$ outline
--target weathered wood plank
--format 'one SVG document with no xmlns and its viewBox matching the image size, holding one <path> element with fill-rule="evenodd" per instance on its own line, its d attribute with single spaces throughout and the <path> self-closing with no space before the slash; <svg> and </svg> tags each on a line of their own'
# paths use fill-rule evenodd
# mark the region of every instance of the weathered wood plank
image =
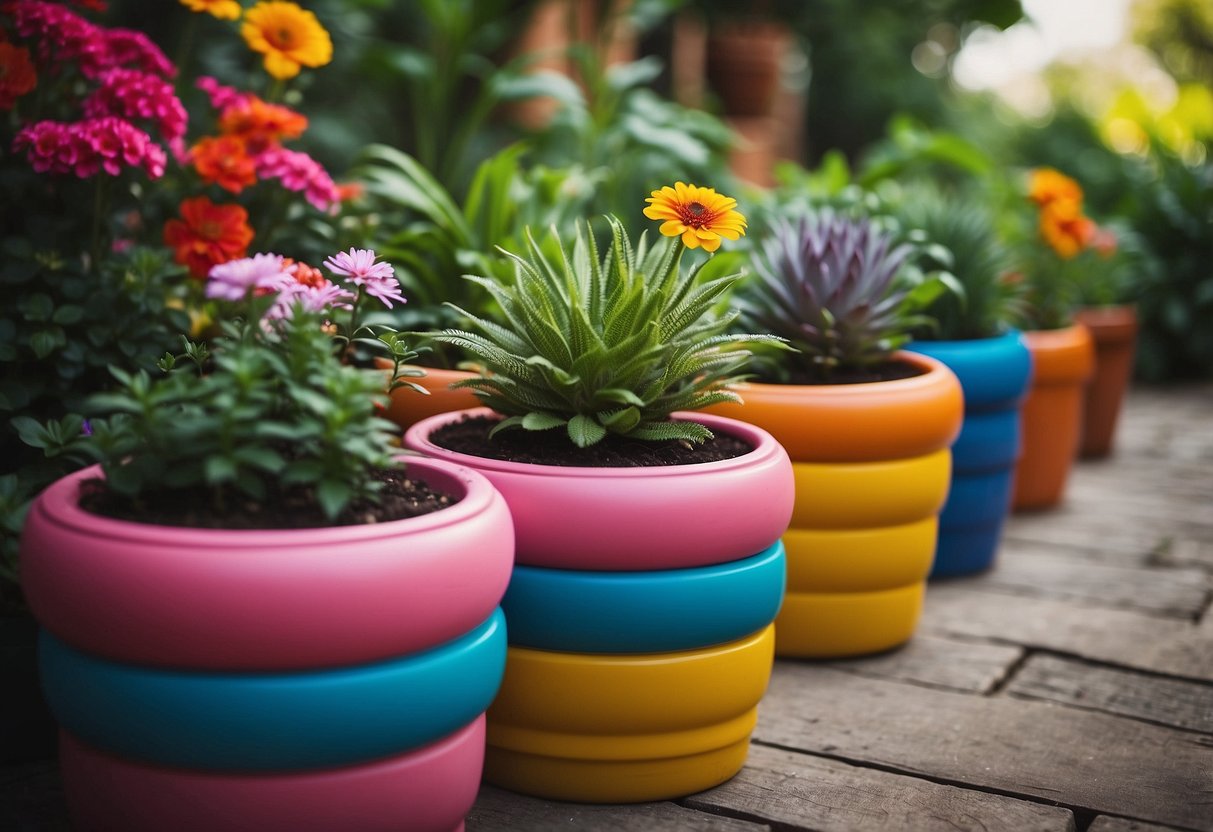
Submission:
<svg viewBox="0 0 1213 832">
<path fill-rule="evenodd" d="M 810 664 L 779 663 L 760 713 L 755 739 L 784 748 L 836 756 L 844 760 L 1013 795 L 1052 801 L 1064 806 L 1203 830 L 1213 830 L 1213 816 L 1208 805 L 1213 786 L 1213 737 L 1047 703 L 1003 697 L 981 697 L 861 677 Z"/>
<path fill-rule="evenodd" d="M 1148 563 L 1164 567 L 1181 566 L 1191 566 L 1213 571 L 1213 539 L 1201 540 L 1176 536 L 1167 536 L 1150 554 Z"/>
<path fill-rule="evenodd" d="M 1024 662 L 1002 692 L 1010 695 L 1047 700 L 1170 726 L 1213 734 L 1213 685 L 1098 666 L 1047 655 L 1034 655 Z"/>
<path fill-rule="evenodd" d="M 875 656 L 834 661 L 828 665 L 844 672 L 978 693 L 987 692 L 1002 680 L 1006 673 L 1023 655 L 1023 649 L 1018 647 L 961 641 L 929 635 L 918 635 L 900 649 Z"/>
<path fill-rule="evenodd" d="M 485 785 L 481 789 L 466 822 L 467 832 L 546 832 L 557 830 L 591 830 L 595 832 L 634 832 L 638 830 L 657 832 L 761 832 L 770 828 L 766 825 L 738 819 L 718 816 L 666 802 L 626 805 L 588 805 L 548 801 L 524 796 Z"/>
<path fill-rule="evenodd" d="M 735 812 L 779 825 L 822 832 L 956 832 L 961 829 L 988 832 L 1073 832 L 1074 818 L 1070 810 L 932 782 L 921 779 L 755 744 L 741 773 L 723 785 L 683 800 L 684 805 L 714 811 Z"/>
<path fill-rule="evenodd" d="M 1045 598 L 1015 597 L 980 591 L 961 582 L 932 585 L 928 591 L 919 633 L 967 637 L 1039 648 L 1131 668 L 1149 670 L 1197 680 L 1213 681 L 1213 627 L 1199 627 L 1189 622 L 1146 615 L 1131 611 L 1098 607 Z"/>
<path fill-rule="evenodd" d="M 1196 618 L 1206 605 L 1213 578 L 1202 570 L 1193 568 L 1134 567 L 1076 560 L 1057 555 L 1043 544 L 1010 543 L 1004 546 L 993 569 L 983 574 L 966 578 L 967 588 L 1074 601 L 1188 619 Z"/>
<path fill-rule="evenodd" d="M 1166 826 L 1121 818 L 1116 818 L 1105 816 L 1097 816 L 1088 828 L 1088 832 L 1182 832 L 1174 827 Z"/>
</svg>

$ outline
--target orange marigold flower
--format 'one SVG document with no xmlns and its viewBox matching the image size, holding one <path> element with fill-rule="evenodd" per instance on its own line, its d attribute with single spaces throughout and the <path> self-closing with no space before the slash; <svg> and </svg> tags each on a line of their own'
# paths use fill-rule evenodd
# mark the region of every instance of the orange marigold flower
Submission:
<svg viewBox="0 0 1213 832">
<path fill-rule="evenodd" d="M 203 137 L 191 148 L 190 156 L 195 168 L 204 181 L 217 184 L 221 187 L 233 193 L 239 193 L 246 187 L 257 182 L 255 158 L 249 154 L 243 140 L 233 136 Z"/>
<path fill-rule="evenodd" d="M 204 280 L 213 266 L 243 257 L 254 236 L 253 230 L 248 223 L 248 213 L 242 206 L 231 204 L 214 204 L 207 196 L 185 199 L 180 206 L 181 219 L 172 219 L 165 224 L 164 243 L 175 250 L 173 259 L 188 267 L 191 276 Z"/>
<path fill-rule="evenodd" d="M 1069 259 L 1075 256 L 1092 242 L 1096 231 L 1096 224 L 1082 213 L 1080 203 L 1072 200 L 1057 199 L 1041 207 L 1039 227 L 1042 236 L 1058 255 L 1064 259 Z"/>
<path fill-rule="evenodd" d="M 0 109 L 9 110 L 13 108 L 16 99 L 34 89 L 37 83 L 37 76 L 28 50 L 6 42 L 0 42 Z"/>
<path fill-rule="evenodd" d="M 238 0 L 180 0 L 181 3 L 192 11 L 197 12 L 207 13 L 219 19 L 236 20 L 241 16 L 242 8 Z"/>
<path fill-rule="evenodd" d="M 303 9 L 295 3 L 278 0 L 263 0 L 247 11 L 240 31 L 250 49 L 263 54 L 265 70 L 273 77 L 280 80 L 292 78 L 298 74 L 302 66 L 317 67 L 330 63 L 332 56 L 332 43 L 329 34 L 312 12 Z"/>
<path fill-rule="evenodd" d="M 1028 192 L 1029 198 L 1038 205 L 1043 206 L 1059 200 L 1081 203 L 1083 196 L 1082 188 L 1074 179 L 1053 168 L 1037 168 L 1030 173 Z"/>
<path fill-rule="evenodd" d="M 253 95 L 249 95 L 224 109 L 219 120 L 220 130 L 225 134 L 237 137 L 243 140 L 249 153 L 254 156 L 271 145 L 297 138 L 307 130 L 308 120 L 305 116 L 285 106 L 268 103 Z"/>
<path fill-rule="evenodd" d="M 646 202 L 650 203 L 642 212 L 650 219 L 663 221 L 659 229 L 662 235 L 680 238 L 687 248 L 703 247 L 708 253 L 719 249 L 722 237 L 734 240 L 745 234 L 746 218 L 736 210 L 736 200 L 717 193 L 714 189 L 677 182 L 673 187 L 667 186 L 653 192 Z"/>
<path fill-rule="evenodd" d="M 320 270 L 305 263 L 289 258 L 283 258 L 282 269 L 292 275 L 296 282 L 302 285 L 314 288 L 322 287 L 330 282 Z"/>
</svg>

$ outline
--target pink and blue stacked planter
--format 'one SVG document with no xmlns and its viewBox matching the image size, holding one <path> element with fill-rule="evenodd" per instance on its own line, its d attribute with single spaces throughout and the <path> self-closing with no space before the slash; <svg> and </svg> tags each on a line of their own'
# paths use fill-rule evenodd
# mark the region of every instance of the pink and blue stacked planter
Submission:
<svg viewBox="0 0 1213 832">
<path fill-rule="evenodd" d="M 61 727 L 60 758 L 69 810 L 76 828 L 130 832 L 161 830 L 459 830 L 479 788 L 485 745 L 485 711 L 500 687 L 506 656 L 505 621 L 499 605 L 512 568 L 514 532 L 502 497 L 476 472 L 428 460 L 409 461 L 410 473 L 461 499 L 451 507 L 422 517 L 367 526 L 281 531 L 223 531 L 148 526 L 89 515 L 75 504 L 80 480 L 98 471 L 84 471 L 52 485 L 32 507 L 22 544 L 24 587 L 41 626 L 40 663 L 45 696 Z"/>
</svg>

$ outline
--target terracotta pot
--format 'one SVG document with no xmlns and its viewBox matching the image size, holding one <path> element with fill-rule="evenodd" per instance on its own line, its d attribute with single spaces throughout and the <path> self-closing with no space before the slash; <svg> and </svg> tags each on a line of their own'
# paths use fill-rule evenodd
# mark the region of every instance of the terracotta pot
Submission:
<svg viewBox="0 0 1213 832">
<path fill-rule="evenodd" d="M 792 471 L 786 452 L 766 431 L 714 415 L 678 414 L 747 441 L 754 449 L 738 458 L 694 465 L 629 468 L 586 468 L 514 463 L 465 455 L 435 445 L 429 435 L 465 414 L 445 414 L 422 421 L 405 432 L 405 447 L 481 470 L 505 497 L 515 519 L 519 558 L 505 603 L 512 622 L 505 680 L 489 715 L 486 781 L 541 797 L 590 802 L 633 802 L 675 798 L 709 788 L 731 778 L 744 763 L 758 703 L 770 679 L 773 638 L 770 625 L 782 601 L 785 569 L 780 537 L 792 512 Z"/>
<path fill-rule="evenodd" d="M 1122 403 L 1132 375 L 1138 326 L 1136 311 L 1132 305 L 1081 308 L 1076 317 L 1091 333 L 1095 351 L 1095 369 L 1086 393 L 1082 434 L 1081 455 L 1089 458 L 1105 457 L 1111 453 Z"/>
<path fill-rule="evenodd" d="M 970 574 L 990 568 L 996 557 L 1005 520 L 1010 511 L 1014 470 L 1021 453 L 1021 411 L 1031 374 L 1031 355 L 1019 332 L 1011 331 L 996 337 L 966 340 L 913 342 L 908 348 L 943 361 L 958 376 L 965 398 L 965 413 L 961 433 L 952 447 L 952 478 L 949 496 L 940 515 L 939 535 L 931 578 Z"/>
<path fill-rule="evenodd" d="M 1079 449 L 1086 386 L 1094 369 L 1094 350 L 1089 331 L 1080 323 L 1062 329 L 1028 331 L 1023 334 L 1033 359 L 1033 377 L 1023 409 L 1023 452 L 1016 469 L 1013 508 L 1017 510 L 1034 510 L 1054 507 L 1063 499 L 1067 481 Z"/>
<path fill-rule="evenodd" d="M 236 828 L 389 829 L 427 818 L 418 828 L 445 832 L 459 826 L 471 805 L 481 773 L 477 723 L 499 686 L 506 648 L 500 603 L 512 565 L 513 533 L 505 501 L 479 473 L 436 461 L 408 460 L 410 475 L 460 499 L 453 506 L 424 516 L 372 525 L 286 530 L 213 530 L 150 525 L 92 515 L 77 505 L 81 480 L 102 475 L 98 466 L 64 477 L 45 490 L 31 506 L 21 541 L 23 587 L 31 609 L 44 629 L 40 653 L 43 687 L 60 727 L 65 789 L 77 828 L 139 830 Z M 350 787 L 387 812 L 369 824 Z M 413 779 L 429 783 L 418 804 L 407 801 Z M 380 714 L 382 701 L 408 701 L 395 717 Z"/>
<path fill-rule="evenodd" d="M 816 658 L 857 655 L 885 650 L 909 640 L 916 626 L 936 545 L 938 515 L 948 493 L 951 459 L 949 448 L 960 429 L 963 408 L 960 382 L 943 363 L 923 355 L 899 351 L 894 357 L 923 371 L 912 378 L 872 383 L 827 385 L 746 384 L 737 388 L 745 403 L 713 406 L 712 412 L 743 419 L 769 431 L 784 445 L 793 461 L 797 497 L 790 527 L 784 536 L 788 562 L 788 595 L 776 621 L 777 655 Z"/>
<path fill-rule="evenodd" d="M 391 393 L 388 409 L 383 415 L 404 430 L 421 420 L 437 414 L 477 407 L 481 403 L 469 389 L 452 389 L 448 386 L 454 382 L 475 377 L 475 373 L 467 371 L 422 367 L 425 373 L 422 377 L 408 379 L 430 392 L 428 396 L 407 388 L 400 388 Z M 382 358 L 375 358 L 375 364 L 379 369 L 392 370 L 392 361 Z"/>
</svg>

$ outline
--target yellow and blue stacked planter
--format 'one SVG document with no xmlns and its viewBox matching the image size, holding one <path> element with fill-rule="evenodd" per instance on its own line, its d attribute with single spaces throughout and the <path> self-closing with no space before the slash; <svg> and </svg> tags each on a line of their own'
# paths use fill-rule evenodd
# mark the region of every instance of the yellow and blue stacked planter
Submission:
<svg viewBox="0 0 1213 832">
<path fill-rule="evenodd" d="M 764 431 L 732 420 L 693 414 L 715 432 L 726 432 L 746 440 L 755 449 L 741 457 L 709 463 L 643 468 L 584 468 L 526 464 L 468 456 L 434 445 L 428 434 L 460 413 L 424 419 L 405 434 L 407 447 L 480 470 L 505 497 L 515 521 L 518 561 L 502 603 L 509 625 L 509 648 L 502 688 L 489 710 L 485 776 L 488 782 L 524 793 L 562 800 L 611 803 L 669 799 L 716 786 L 741 769 L 774 661 L 773 622 L 783 600 L 786 563 L 781 538 L 792 512 L 792 475 L 787 453 Z"/>
</svg>

